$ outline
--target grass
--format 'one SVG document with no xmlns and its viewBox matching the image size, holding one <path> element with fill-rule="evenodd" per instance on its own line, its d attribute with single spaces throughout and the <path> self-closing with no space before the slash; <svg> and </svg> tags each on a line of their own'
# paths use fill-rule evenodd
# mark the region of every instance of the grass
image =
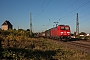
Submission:
<svg viewBox="0 0 90 60">
<path fill-rule="evenodd" d="M 83 52 L 69 48 L 70 47 L 66 47 L 60 44 L 58 44 L 50 40 L 49 40 L 42 38 L 36 38 L 38 39 L 34 38 L 29 38 L 26 40 L 18 40 L 10 41 L 9 44 L 9 48 L 6 48 L 7 46 L 4 47 L 2 52 L 0 52 L 1 55 L 2 53 L 2 56 L 0 56 L 2 59 L 6 59 L 21 60 L 53 60 L 51 59 L 56 60 L 89 60 L 90 59 L 90 55 L 84 52 Z M 6 43 L 6 41 L 3 42 Z"/>
</svg>

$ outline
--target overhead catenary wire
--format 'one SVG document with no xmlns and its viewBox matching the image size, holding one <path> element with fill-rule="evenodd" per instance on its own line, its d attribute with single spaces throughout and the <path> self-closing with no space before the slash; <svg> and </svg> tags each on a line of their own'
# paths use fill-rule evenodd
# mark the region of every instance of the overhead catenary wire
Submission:
<svg viewBox="0 0 90 60">
<path fill-rule="evenodd" d="M 72 6 L 77 3 L 78 0 L 77 0 L 73 3 L 62 12 L 58 15 L 60 15 L 64 13 L 66 12 L 64 11 L 66 11 Z"/>
<path fill-rule="evenodd" d="M 81 8 L 87 4 L 90 3 L 90 1 L 89 1 L 84 4 L 80 6 L 66 15 L 60 18 L 59 17 L 59 21 L 64 18 L 68 16 L 72 13 Z M 48 5 L 51 1 L 52 0 L 49 0 L 49 1 L 45 7 L 44 7 L 38 15 L 37 13 L 37 17 L 41 16 L 40 15 Z M 78 0 L 77 0 L 72 4 L 67 8 L 67 9 L 62 12 L 63 13 L 68 9 L 75 4 Z M 46 0 L 44 0 L 44 1 L 42 5 L 43 8 L 43 5 L 44 5 Z"/>
<path fill-rule="evenodd" d="M 85 17 L 90 15 L 90 13 L 86 14 L 84 14 L 84 15 L 79 17 L 81 23 L 81 20 L 82 22 L 81 18 L 85 18 Z M 76 13 L 72 15 L 69 17 L 74 17 L 72 16 L 76 15 Z M 71 21 L 66 22 L 68 23 L 69 22 L 73 22 L 74 20 L 74 19 Z M 87 9 L 82 10 L 85 11 Z M 67 18 L 68 18 L 68 17 L 67 16 Z"/>
<path fill-rule="evenodd" d="M 80 6 L 76 9 L 72 11 L 66 15 L 60 18 L 61 19 L 65 18 L 66 17 L 72 13 L 76 11 L 84 6 L 89 3 L 90 3 L 90 1 L 89 1 L 84 4 Z"/>
<path fill-rule="evenodd" d="M 44 4 L 46 0 L 45 0 L 43 4 L 42 5 L 43 8 L 40 13 L 37 14 L 37 16 L 36 20 L 40 15 L 50 3 L 52 0 L 48 0 L 50 1 L 45 5 L 47 6 L 43 7 Z"/>
<path fill-rule="evenodd" d="M 87 14 L 80 17 L 78 18 L 80 19 L 90 15 L 90 13 Z M 75 21 L 77 19 L 74 19 L 67 22 L 67 23 Z M 76 15 L 76 13 L 70 16 L 71 17 L 73 16 Z M 67 16 L 67 18 L 68 18 L 68 17 Z M 81 19 L 81 21 L 82 21 L 82 20 Z M 85 21 L 84 20 L 84 22 L 85 22 Z"/>
<path fill-rule="evenodd" d="M 67 8 L 65 8 L 67 9 L 62 12 L 63 13 L 76 3 L 77 3 L 78 0 L 77 0 Z M 46 7 L 42 9 L 42 12 L 37 16 L 41 16 L 40 15 L 44 10 L 51 1 L 52 0 L 50 0 L 46 6 Z M 59 18 L 59 20 L 60 20 L 60 19 Z M 50 21 L 50 20 L 49 19 L 49 21 Z"/>
<path fill-rule="evenodd" d="M 89 1 L 84 4 L 80 6 L 76 9 L 70 12 L 70 13 L 59 19 L 59 21 L 64 18 L 65 18 L 71 14 L 72 13 L 81 8 L 89 3 L 90 3 L 90 1 Z M 81 16 L 84 17 L 90 15 L 90 14 L 86 14 L 88 15 Z M 75 21 L 73 20 L 71 21 L 67 21 L 70 22 Z M 74 15 L 75 15 L 75 14 L 74 13 Z M 73 16 L 73 15 L 72 14 L 72 16 Z M 70 17 L 71 17 L 71 16 L 70 15 Z M 80 16 L 80 18 L 81 18 L 81 17 Z"/>
<path fill-rule="evenodd" d="M 37 17 L 40 12 L 40 11 L 43 7 L 45 3 L 46 0 L 44 0 L 41 6 L 36 15 L 36 17 Z M 35 19 L 36 19 L 37 18 L 35 18 Z"/>
<path fill-rule="evenodd" d="M 90 3 L 90 1 L 89 1 L 85 3 L 80 6 L 74 10 L 70 12 L 64 16 L 63 16 L 58 20 L 62 21 L 60 20 L 63 19 L 67 17 L 76 11 L 80 9 L 89 3 Z M 41 11 L 37 16 L 38 18 L 43 11 L 44 11 L 48 4 L 44 7 L 43 6 L 43 10 L 42 8 Z M 64 11 L 65 11 L 75 4 L 78 0 L 76 0 L 76 2 L 74 4 L 70 5 L 70 7 L 65 10 Z M 86 16 L 81 16 L 83 17 L 78 17 L 81 18 Z M 73 14 L 76 15 L 76 14 L 77 13 Z M 65 12 L 61 12 L 63 13 Z M 87 15 L 89 15 L 88 13 Z M 52 0 L 50 0 L 50 1 L 51 1 Z M 49 3 L 50 3 L 50 2 L 49 1 Z M 72 14 L 72 16 L 73 16 L 73 15 Z M 68 20 L 68 22 L 69 22 L 69 21 Z"/>
<path fill-rule="evenodd" d="M 49 1 L 45 6 L 46 0 L 44 0 L 42 4 L 40 9 L 39 10 L 37 14 L 34 14 L 37 16 L 33 19 L 36 20 L 37 20 L 37 19 L 40 15 L 46 8 L 50 3 L 52 0 L 49 0 Z M 47 18 L 47 17 L 42 16 L 42 17 Z M 48 18 L 49 20 L 50 23 L 50 18 Z M 47 25 L 48 25 L 48 24 L 47 23 Z"/>
</svg>

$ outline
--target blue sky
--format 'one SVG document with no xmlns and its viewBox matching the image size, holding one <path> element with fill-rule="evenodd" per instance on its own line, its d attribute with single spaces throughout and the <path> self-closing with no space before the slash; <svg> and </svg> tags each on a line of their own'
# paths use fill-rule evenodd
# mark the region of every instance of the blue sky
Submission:
<svg viewBox="0 0 90 60">
<path fill-rule="evenodd" d="M 53 27 L 54 25 L 55 27 L 55 23 L 53 22 L 59 22 L 58 25 L 62 24 L 67 25 L 69 25 L 71 27 L 71 31 L 72 33 L 76 31 L 76 13 L 78 13 L 79 21 L 79 28 L 80 32 L 83 32 L 90 33 L 90 26 L 89 28 L 90 24 L 90 0 L 0 0 L 0 25 L 2 25 L 2 23 L 6 20 L 10 21 L 13 25 L 14 26 L 12 27 L 17 29 L 19 25 L 19 28 L 25 29 L 25 30 L 30 28 L 30 11 L 32 14 L 32 21 L 33 27 L 32 25 L 33 29 L 33 32 L 38 32 L 45 31 L 45 30 Z"/>
</svg>

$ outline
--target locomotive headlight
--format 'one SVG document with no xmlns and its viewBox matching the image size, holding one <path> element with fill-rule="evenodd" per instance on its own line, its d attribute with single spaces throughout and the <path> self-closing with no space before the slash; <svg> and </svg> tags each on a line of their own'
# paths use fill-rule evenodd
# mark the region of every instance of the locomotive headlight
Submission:
<svg viewBox="0 0 90 60">
<path fill-rule="evenodd" d="M 61 33 L 63 33 L 62 31 Z"/>
<path fill-rule="evenodd" d="M 71 32 L 66 32 L 69 33 Z"/>
</svg>

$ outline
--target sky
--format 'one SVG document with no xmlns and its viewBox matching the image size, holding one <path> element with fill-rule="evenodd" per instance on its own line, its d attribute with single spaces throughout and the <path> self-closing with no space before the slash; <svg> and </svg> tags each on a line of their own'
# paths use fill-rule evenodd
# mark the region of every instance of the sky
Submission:
<svg viewBox="0 0 90 60">
<path fill-rule="evenodd" d="M 41 32 L 54 27 L 57 25 L 53 22 L 58 22 L 58 25 L 69 25 L 72 33 L 74 33 L 76 30 L 76 15 L 78 12 L 79 27 L 79 31 L 82 32 L 90 33 L 90 0 L 0 0 L 0 29 L 1 27 L 1 26 L 5 20 L 6 20 L 10 21 L 13 26 L 13 28 L 18 29 L 18 27 L 24 29 L 25 29 L 25 30 L 30 28 L 30 13 L 32 13 L 32 27 L 33 32 Z"/>
</svg>

